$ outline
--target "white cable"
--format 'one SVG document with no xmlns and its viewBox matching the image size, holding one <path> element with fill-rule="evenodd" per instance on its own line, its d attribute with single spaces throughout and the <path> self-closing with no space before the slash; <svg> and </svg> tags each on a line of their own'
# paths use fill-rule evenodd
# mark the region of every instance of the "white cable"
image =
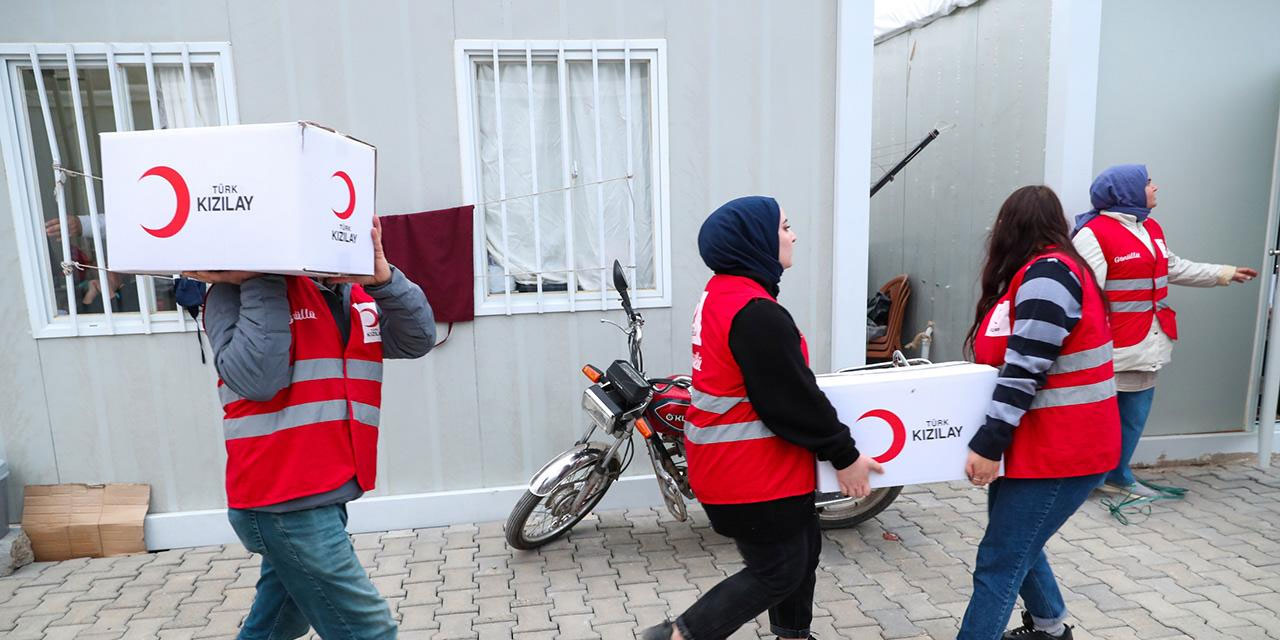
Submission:
<svg viewBox="0 0 1280 640">
<path fill-rule="evenodd" d="M 533 193 L 514 196 L 478 203 L 474 206 L 486 206 L 514 200 L 527 198 L 566 191 L 572 189 L 591 186 L 623 180 L 629 180 L 633 178 L 633 175 L 625 175 L 588 183 L 578 184 L 568 186 L 545 190 Z"/>
<path fill-rule="evenodd" d="M 60 174 L 59 180 L 66 178 L 62 174 L 69 174 L 82 177 L 89 178 L 100 181 L 102 181 L 102 178 L 64 167 L 55 163 L 52 166 L 55 172 Z"/>
<path fill-rule="evenodd" d="M 110 270 L 93 265 L 88 265 L 73 261 L 63 261 L 59 264 L 64 275 L 71 275 L 74 268 L 82 271 L 88 269 L 104 271 L 112 273 Z M 181 276 L 174 275 L 156 275 L 151 277 L 167 279 L 176 280 Z"/>
</svg>

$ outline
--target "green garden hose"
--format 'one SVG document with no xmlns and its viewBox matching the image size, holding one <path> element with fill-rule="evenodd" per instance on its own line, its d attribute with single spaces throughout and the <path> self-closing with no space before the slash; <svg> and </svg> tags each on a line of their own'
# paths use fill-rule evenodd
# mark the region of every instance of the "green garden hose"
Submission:
<svg viewBox="0 0 1280 640">
<path fill-rule="evenodd" d="M 1187 489 L 1177 487 L 1158 485 L 1150 482 L 1139 480 L 1138 483 L 1160 494 L 1154 497 L 1139 497 L 1131 494 L 1126 498 L 1118 500 L 1103 497 L 1101 503 L 1117 521 L 1124 525 L 1131 524 L 1130 517 L 1139 515 L 1148 517 L 1151 512 L 1151 504 L 1161 500 L 1172 500 L 1183 499 L 1187 493 Z"/>
</svg>

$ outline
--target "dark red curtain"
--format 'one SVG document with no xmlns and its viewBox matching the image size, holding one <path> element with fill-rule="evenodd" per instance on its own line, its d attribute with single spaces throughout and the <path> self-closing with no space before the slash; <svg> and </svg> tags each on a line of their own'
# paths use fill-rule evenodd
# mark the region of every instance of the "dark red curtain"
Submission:
<svg viewBox="0 0 1280 640">
<path fill-rule="evenodd" d="M 473 320 L 474 314 L 473 205 L 433 211 L 381 216 L 383 247 L 388 260 L 425 291 L 437 322 L 441 323 Z"/>
</svg>

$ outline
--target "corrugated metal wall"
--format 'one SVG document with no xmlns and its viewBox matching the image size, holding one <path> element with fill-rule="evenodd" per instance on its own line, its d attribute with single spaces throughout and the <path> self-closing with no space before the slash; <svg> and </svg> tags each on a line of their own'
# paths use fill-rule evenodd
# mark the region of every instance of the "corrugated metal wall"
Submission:
<svg viewBox="0 0 1280 640">
<path fill-rule="evenodd" d="M 646 353 L 653 374 L 688 370 L 688 322 L 707 274 L 692 242 L 704 215 L 727 198 L 760 191 L 780 198 L 801 238 L 797 266 L 784 278 L 782 300 L 807 332 L 817 369 L 829 361 L 834 103 L 835 3 L 578 0 L 353 3 L 228 0 L 205 2 L 55 3 L 24 0 L 0 8 L 0 42 L 231 41 L 242 123 L 309 119 L 332 125 L 379 146 L 378 209 L 385 214 L 458 205 L 461 195 L 453 52 L 454 38 L 664 38 L 668 39 L 674 305 L 646 313 Z M 211 367 L 200 367 L 191 335 L 134 336 L 33 341 L 30 336 L 19 278 L 0 279 L 0 337 L 1 433 L 13 469 L 12 498 L 25 482 L 140 481 L 153 484 L 153 512 L 214 508 L 223 505 L 221 440 Z M 584 361 L 606 362 L 624 354 L 625 343 L 615 329 L 598 324 L 599 312 L 488 318 L 456 326 L 449 342 L 423 360 L 389 364 L 384 405 L 380 495 L 519 484 L 584 427 L 578 406 L 583 380 L 578 370 Z M 0 213 L 0 267 L 19 273 L 11 217 Z M 0 194 L 0 208 L 8 209 L 8 194 Z"/>
<path fill-rule="evenodd" d="M 938 138 L 892 183 L 876 195 L 871 204 L 871 255 L 869 273 L 871 291 L 899 273 L 910 274 L 913 291 L 904 330 L 904 342 L 932 320 L 936 324 L 933 360 L 960 359 L 963 339 L 972 320 L 985 236 L 1000 204 L 1015 187 L 1043 183 L 1048 64 L 1049 3 L 1012 0 L 987 0 L 875 46 L 873 101 L 873 182 L 895 164 L 911 146 L 937 125 L 955 124 Z"/>
<path fill-rule="evenodd" d="M 1017 186 L 1042 182 L 1047 86 L 1049 3 L 989 0 L 876 46 L 873 141 L 876 179 L 912 143 L 938 123 L 955 123 L 894 182 L 873 199 L 870 277 L 873 289 L 897 273 L 911 273 L 914 292 L 904 332 L 908 337 L 932 320 L 938 324 L 933 359 L 956 359 L 972 315 L 983 240 L 1000 202 Z M 1169 231 L 1171 250 L 1189 259 L 1257 266 L 1262 263 L 1280 87 L 1280 45 L 1273 28 L 1280 20 L 1280 5 L 1262 0 L 1227 5 L 1149 0 L 1103 4 L 1094 172 L 1120 162 L 1145 162 L 1162 191 L 1156 215 Z M 1257 284 L 1204 291 L 1175 287 L 1171 294 L 1183 330 L 1173 364 L 1162 373 L 1148 436 L 1237 430 L 1253 423 L 1249 407 L 1257 311 L 1266 296 Z"/>
<path fill-rule="evenodd" d="M 1103 5 L 1094 169 L 1125 162 L 1147 163 L 1152 179 L 1161 186 L 1155 215 L 1166 230 L 1170 251 L 1192 260 L 1260 267 L 1270 243 L 1266 231 L 1280 95 L 1280 4 L 1267 0 L 1209 3 L 1186 1 L 1131 0 Z M 1194 433 L 1252 428 L 1253 415 L 1246 416 L 1257 312 L 1266 295 L 1257 282 L 1210 290 L 1170 287 L 1170 301 L 1178 313 L 1180 339 L 1171 365 L 1162 371 L 1148 428 L 1150 434 Z"/>
</svg>

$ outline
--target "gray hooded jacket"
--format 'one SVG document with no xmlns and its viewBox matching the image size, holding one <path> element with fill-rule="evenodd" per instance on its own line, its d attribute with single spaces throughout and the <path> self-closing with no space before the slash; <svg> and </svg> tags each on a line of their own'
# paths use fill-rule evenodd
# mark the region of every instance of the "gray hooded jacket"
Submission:
<svg viewBox="0 0 1280 640">
<path fill-rule="evenodd" d="M 216 368 L 224 383 L 239 396 L 256 401 L 267 401 L 290 384 L 289 355 L 292 338 L 285 276 L 267 275 L 248 280 L 239 286 L 219 284 L 210 288 L 204 312 L 205 327 L 210 340 Z M 363 287 L 379 307 L 384 359 L 408 359 L 422 357 L 435 346 L 436 332 L 432 311 L 422 290 L 392 266 L 392 279 L 384 285 Z M 256 509 L 271 512 L 286 512 L 344 503 L 359 497 L 362 493 L 354 478 L 335 490 Z M 316 282 L 346 343 L 350 329 L 350 285 L 327 286 Z"/>
</svg>

